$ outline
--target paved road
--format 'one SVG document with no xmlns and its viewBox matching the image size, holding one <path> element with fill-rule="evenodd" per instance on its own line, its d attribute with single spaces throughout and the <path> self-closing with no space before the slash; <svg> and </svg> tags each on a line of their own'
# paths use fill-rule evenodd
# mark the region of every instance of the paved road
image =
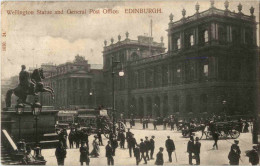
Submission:
<svg viewBox="0 0 260 166">
<path fill-rule="evenodd" d="M 165 141 L 168 135 L 173 139 L 175 143 L 178 162 L 177 163 L 175 157 L 173 153 L 173 163 L 168 163 L 168 156 L 166 151 L 164 149 L 164 157 L 165 165 L 170 165 L 174 164 L 183 165 L 188 165 L 188 154 L 186 153 L 187 147 L 188 138 L 183 138 L 180 132 L 167 130 L 162 130 L 162 126 L 158 126 L 158 130 L 154 131 L 152 126 L 153 125 L 149 124 L 149 129 L 143 130 L 141 125 L 139 122 L 132 130 L 138 143 L 139 143 L 141 138 L 147 136 L 150 138 L 153 134 L 155 137 L 155 156 L 158 151 L 159 147 L 165 147 Z M 219 150 L 212 150 L 213 140 L 202 140 L 200 141 L 202 145 L 201 150 L 201 165 L 227 165 L 229 164 L 227 156 L 230 150 L 230 147 L 233 142 L 233 139 L 229 139 L 227 140 L 220 140 L 218 144 L 219 144 Z M 245 151 L 251 149 L 252 145 L 252 138 L 251 133 L 242 133 L 239 138 L 240 142 L 239 145 L 242 152 L 241 156 L 242 162 L 240 160 L 240 164 L 247 165 L 249 164 L 248 159 L 245 155 Z M 117 148 L 116 151 L 115 161 L 115 165 L 135 165 L 135 157 L 130 158 L 129 156 L 128 149 L 123 149 Z M 67 157 L 65 160 L 65 165 L 79 165 L 79 158 L 80 154 L 79 149 L 67 149 Z M 90 158 L 90 165 L 106 165 L 105 146 L 100 146 L 100 158 Z M 42 150 L 42 153 L 47 161 L 47 165 L 57 165 L 55 154 L 55 149 Z M 148 165 L 154 165 L 155 160 L 148 161 Z M 103 141 L 106 146 L 107 139 L 103 137 Z M 90 143 L 94 139 L 92 135 L 90 137 Z M 90 152 L 92 149 L 92 145 L 90 144 Z M 193 160 L 194 165 L 196 160 Z M 139 164 L 143 164 L 143 160 L 142 162 Z"/>
</svg>

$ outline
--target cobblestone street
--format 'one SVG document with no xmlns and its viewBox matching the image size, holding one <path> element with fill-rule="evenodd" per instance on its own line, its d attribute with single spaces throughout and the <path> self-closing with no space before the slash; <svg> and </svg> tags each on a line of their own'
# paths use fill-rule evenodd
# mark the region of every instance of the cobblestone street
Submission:
<svg viewBox="0 0 260 166">
<path fill-rule="evenodd" d="M 157 127 L 159 129 L 154 132 L 152 124 L 149 124 L 149 129 L 143 130 L 141 123 L 137 123 L 131 130 L 135 135 L 138 144 L 140 143 L 140 139 L 146 136 L 150 138 L 153 134 L 155 137 L 155 152 L 154 157 L 156 157 L 159 147 L 164 147 L 164 157 L 165 165 L 179 164 L 180 165 L 188 165 L 188 153 L 186 153 L 187 147 L 187 143 L 190 138 L 183 138 L 181 132 L 177 131 L 172 131 L 168 128 L 167 130 L 162 130 L 162 125 Z M 201 165 L 229 165 L 228 154 L 230 150 L 230 146 L 234 141 L 233 139 L 219 140 L 218 144 L 219 146 L 219 150 L 212 150 L 213 140 L 205 140 L 205 138 L 199 141 L 202 143 L 201 150 Z M 240 165 L 249 165 L 248 159 L 245 155 L 245 151 L 252 149 L 252 138 L 251 133 L 241 133 L 239 138 L 240 142 L 239 144 L 241 151 L 241 156 Z M 116 156 L 114 157 L 115 165 L 135 165 L 135 157 L 130 158 L 129 155 L 128 149 L 124 149 L 116 148 Z M 173 163 L 168 163 L 168 155 L 165 149 L 165 141 L 168 135 L 173 139 L 176 147 L 177 161 L 173 152 Z M 80 155 L 79 149 L 67 149 L 67 156 L 65 160 L 65 165 L 80 165 L 79 159 Z M 105 156 L 105 147 L 106 146 L 100 146 L 100 158 L 90 158 L 90 165 L 106 165 L 107 160 Z M 55 149 L 44 149 L 42 152 L 44 156 L 47 161 L 46 165 L 57 165 L 55 154 Z M 93 135 L 89 136 L 90 152 L 92 148 L 91 143 L 93 139 Z M 155 160 L 148 161 L 148 165 L 154 164 Z M 103 137 L 103 141 L 104 145 L 107 143 L 107 139 Z M 144 162 L 142 160 L 140 164 L 141 166 Z M 195 160 L 193 160 L 193 164 L 195 164 Z M 124 145 L 127 146 L 127 143 Z"/>
</svg>

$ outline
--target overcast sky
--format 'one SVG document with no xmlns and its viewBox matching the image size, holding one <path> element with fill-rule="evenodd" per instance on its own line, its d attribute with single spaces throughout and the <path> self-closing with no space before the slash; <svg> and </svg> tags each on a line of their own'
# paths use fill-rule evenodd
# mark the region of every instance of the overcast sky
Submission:
<svg viewBox="0 0 260 166">
<path fill-rule="evenodd" d="M 195 5 L 197 1 L 185 1 L 181 0 L 172 2 L 167 1 L 161 2 L 55 2 L 2 2 L 2 32 L 6 32 L 6 37 L 1 40 L 6 42 L 6 51 L 1 53 L 2 63 L 2 80 L 18 74 L 20 70 L 20 66 L 24 64 L 29 67 L 51 62 L 57 65 L 68 61 L 72 61 L 77 54 L 84 56 L 92 64 L 103 64 L 102 52 L 105 39 L 109 44 L 112 36 L 117 43 L 117 37 L 120 33 L 123 41 L 125 38 L 125 32 L 128 31 L 130 39 L 136 40 L 138 35 L 143 35 L 149 32 L 149 25 L 150 19 L 153 19 L 153 34 L 154 40 L 160 42 L 160 36 L 164 37 L 165 46 L 167 47 L 167 32 L 165 31 L 168 27 L 169 19 L 169 14 L 173 13 L 175 22 L 182 17 L 181 12 L 184 7 L 187 12 L 186 17 L 195 14 Z M 63 9 L 64 15 L 33 15 L 29 16 L 15 15 L 7 15 L 7 10 L 30 10 L 37 11 L 37 9 L 42 10 L 54 11 Z M 67 9 L 75 10 L 94 9 L 100 9 L 101 11 L 106 8 L 118 10 L 120 14 L 108 15 L 110 14 L 82 15 L 77 14 L 73 15 L 64 14 Z M 162 13 L 156 14 L 125 14 L 124 10 L 128 8 L 161 8 Z M 242 12 L 250 16 L 249 8 L 254 5 L 256 18 L 259 21 L 258 1 L 241 1 L 243 8 Z M 200 5 L 200 11 L 207 10 L 210 6 L 209 0 L 198 1 Z M 229 9 L 237 11 L 238 1 L 230 1 L 230 5 Z M 224 1 L 217 0 L 214 5 L 220 9 L 224 9 Z"/>
</svg>

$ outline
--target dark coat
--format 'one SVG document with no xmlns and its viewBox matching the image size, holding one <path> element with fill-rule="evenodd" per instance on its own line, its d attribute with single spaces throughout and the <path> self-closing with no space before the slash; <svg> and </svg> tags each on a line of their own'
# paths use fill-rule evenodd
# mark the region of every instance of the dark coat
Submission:
<svg viewBox="0 0 260 166">
<path fill-rule="evenodd" d="M 152 139 L 150 139 L 150 145 L 151 149 L 154 149 L 155 147 L 155 141 Z"/>
<path fill-rule="evenodd" d="M 247 155 L 249 157 L 249 161 L 252 165 L 256 165 L 259 164 L 259 159 L 258 152 L 256 150 L 252 150 L 248 152 Z"/>
<path fill-rule="evenodd" d="M 164 164 L 163 153 L 162 152 L 158 152 L 156 156 L 156 159 L 155 164 L 158 165 L 163 165 Z"/>
<path fill-rule="evenodd" d="M 141 142 L 140 145 L 140 151 L 141 153 L 146 151 L 146 146 L 144 142 Z"/>
<path fill-rule="evenodd" d="M 175 145 L 172 139 L 167 139 L 165 144 L 167 151 L 174 151 L 175 149 Z"/>
<path fill-rule="evenodd" d="M 127 141 L 132 137 L 132 133 L 130 132 L 126 132 L 126 137 Z"/>
<path fill-rule="evenodd" d="M 132 137 L 131 136 L 128 142 L 129 149 L 130 147 L 135 148 L 135 146 L 137 143 L 136 144 L 136 139 Z"/>
<path fill-rule="evenodd" d="M 116 149 L 118 147 L 118 143 L 117 140 L 113 139 L 112 141 L 111 139 L 111 145 L 113 149 Z"/>
<path fill-rule="evenodd" d="M 137 146 L 134 150 L 134 156 L 138 158 L 140 158 L 140 148 L 138 147 Z"/>
<path fill-rule="evenodd" d="M 200 153 L 201 143 L 200 142 L 196 142 L 194 145 L 194 152 L 195 154 L 199 154 Z"/>
<path fill-rule="evenodd" d="M 84 147 L 80 147 L 80 162 L 89 162 L 90 158 L 89 160 L 89 150 L 87 146 L 82 146 Z"/>
<path fill-rule="evenodd" d="M 144 142 L 145 144 L 146 150 L 150 150 L 151 148 L 151 144 L 149 140 L 145 140 Z"/>
<path fill-rule="evenodd" d="M 66 148 L 62 146 L 58 146 L 56 149 L 55 154 L 56 158 L 62 158 L 60 159 L 65 158 L 66 158 L 66 153 L 67 155 Z"/>
<path fill-rule="evenodd" d="M 107 145 L 106 148 L 106 157 L 113 157 L 113 151 L 111 146 L 109 145 Z"/>
<path fill-rule="evenodd" d="M 187 152 L 190 152 L 188 153 L 193 152 L 194 152 L 194 141 L 191 141 L 191 139 L 188 143 L 187 148 Z"/>
<path fill-rule="evenodd" d="M 240 154 L 237 154 L 239 153 L 234 151 L 234 150 L 231 150 L 229 153 L 228 158 L 230 162 L 231 165 L 237 165 L 237 163 L 239 163 Z"/>
</svg>

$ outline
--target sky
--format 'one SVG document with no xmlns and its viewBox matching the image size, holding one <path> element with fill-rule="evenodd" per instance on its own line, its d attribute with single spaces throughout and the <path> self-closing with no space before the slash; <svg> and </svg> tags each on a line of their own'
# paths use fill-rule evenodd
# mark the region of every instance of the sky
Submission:
<svg viewBox="0 0 260 166">
<path fill-rule="evenodd" d="M 118 35 L 122 35 L 121 40 L 124 40 L 126 31 L 129 31 L 129 38 L 136 41 L 138 35 L 148 34 L 150 30 L 149 24 L 151 19 L 153 20 L 153 35 L 154 41 L 160 42 L 160 37 L 163 36 L 166 49 L 168 41 L 166 29 L 168 28 L 169 18 L 171 12 L 174 16 L 173 21 L 177 21 L 182 17 L 181 12 L 184 7 L 186 10 L 186 17 L 195 14 L 195 6 L 197 2 L 200 4 L 200 12 L 206 10 L 210 7 L 210 0 L 204 0 L 193 1 L 177 0 L 175 1 L 164 1 L 160 2 L 154 1 L 139 2 L 141 1 L 127 2 L 126 1 L 120 2 L 46 2 L 2 2 L 1 7 L 1 31 L 6 33 L 6 37 L 1 38 L 2 42 L 6 42 L 6 51 L 1 51 L 1 78 L 6 79 L 19 73 L 22 63 L 28 67 L 39 66 L 43 63 L 52 63 L 57 65 L 69 61 L 73 61 L 74 57 L 78 54 L 85 57 L 91 64 L 103 64 L 102 52 L 104 45 L 104 40 L 108 40 L 108 46 L 112 37 L 114 38 L 114 43 L 118 41 Z M 44 11 L 59 11 L 63 10 L 64 14 L 26 15 L 8 15 L 7 10 L 35 11 L 39 10 Z M 162 13 L 142 14 L 125 14 L 124 11 L 129 8 L 161 8 Z M 250 16 L 249 7 L 254 6 L 255 10 L 256 20 L 259 21 L 259 8 L 257 0 L 253 0 L 249 1 L 241 0 L 243 7 L 242 13 Z M 229 10 L 238 12 L 237 7 L 240 2 L 236 0 L 230 1 Z M 67 9 L 74 10 L 86 10 L 88 14 L 66 14 Z M 118 10 L 120 14 L 102 14 L 103 9 L 109 9 Z M 215 2 L 215 8 L 224 9 L 224 0 L 219 0 Z M 89 14 L 89 9 L 100 10 L 100 14 Z"/>
</svg>

